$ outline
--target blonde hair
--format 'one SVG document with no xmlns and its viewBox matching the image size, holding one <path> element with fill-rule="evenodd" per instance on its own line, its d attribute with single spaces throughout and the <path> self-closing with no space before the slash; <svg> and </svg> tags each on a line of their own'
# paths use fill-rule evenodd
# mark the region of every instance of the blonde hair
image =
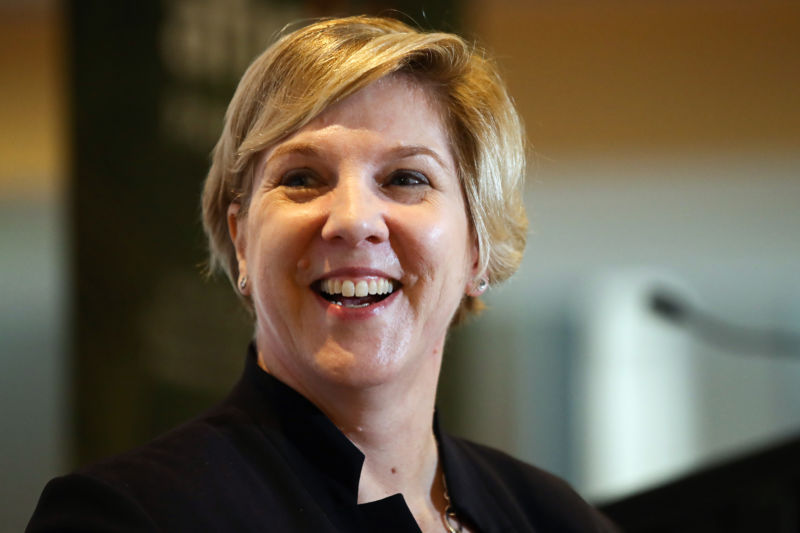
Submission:
<svg viewBox="0 0 800 533">
<path fill-rule="evenodd" d="M 379 17 L 359 16 L 318 21 L 282 37 L 260 54 L 245 72 L 227 110 L 223 132 L 214 149 L 212 162 L 202 194 L 203 224 L 209 240 L 211 271 L 222 269 L 235 287 L 239 269 L 227 224 L 228 206 L 235 201 L 241 205 L 238 217 L 246 216 L 259 154 L 307 124 L 329 106 L 389 74 L 402 73 L 430 87 L 443 112 L 466 201 L 469 219 L 479 246 L 479 270 L 491 285 L 502 282 L 515 272 L 521 261 L 526 239 L 527 223 L 522 197 L 525 171 L 525 145 L 523 127 L 493 62 L 483 52 L 454 34 L 419 31 L 397 20 Z M 478 298 L 465 296 L 453 320 L 457 323 L 483 307 Z"/>
</svg>

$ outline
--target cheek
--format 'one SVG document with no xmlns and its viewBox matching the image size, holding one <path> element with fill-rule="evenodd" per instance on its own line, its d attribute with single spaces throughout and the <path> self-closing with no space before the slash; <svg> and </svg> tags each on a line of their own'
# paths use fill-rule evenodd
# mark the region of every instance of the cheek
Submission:
<svg viewBox="0 0 800 533">
<path fill-rule="evenodd" d="M 309 239 L 309 224 L 302 219 L 302 212 L 272 207 L 262 206 L 256 216 L 251 216 L 252 223 L 248 228 L 247 266 L 252 276 L 257 276 L 260 282 L 267 285 L 274 285 L 279 280 L 284 280 L 294 275 Z M 265 290 L 275 290 L 277 287 L 261 287 Z"/>
<path fill-rule="evenodd" d="M 417 274 L 431 284 L 441 284 L 443 292 L 450 288 L 459 292 L 462 290 L 469 267 L 468 243 L 469 239 L 466 215 L 457 210 L 433 210 L 426 216 L 417 214 L 407 219 L 415 221 L 412 225 L 413 243 L 409 250 L 413 255 L 411 262 L 417 265 Z"/>
<path fill-rule="evenodd" d="M 459 228 L 449 228 L 445 226 L 437 226 L 429 230 L 425 236 L 424 243 L 425 255 L 434 276 L 438 275 L 444 281 L 448 281 L 447 278 L 451 277 L 455 267 L 459 262 L 461 248 L 458 244 L 461 240 L 457 230 Z"/>
</svg>

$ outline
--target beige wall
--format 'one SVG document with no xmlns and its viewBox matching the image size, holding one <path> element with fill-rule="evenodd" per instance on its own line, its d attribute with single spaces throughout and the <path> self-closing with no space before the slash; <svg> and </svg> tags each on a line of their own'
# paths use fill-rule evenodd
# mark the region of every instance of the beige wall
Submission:
<svg viewBox="0 0 800 533">
<path fill-rule="evenodd" d="M 473 0 L 468 11 L 466 26 L 499 57 L 526 123 L 533 146 L 545 156 L 566 153 L 638 151 L 658 152 L 772 148 L 800 148 L 800 2 L 780 0 L 749 1 L 737 0 L 636 0 L 500 1 Z"/>
</svg>

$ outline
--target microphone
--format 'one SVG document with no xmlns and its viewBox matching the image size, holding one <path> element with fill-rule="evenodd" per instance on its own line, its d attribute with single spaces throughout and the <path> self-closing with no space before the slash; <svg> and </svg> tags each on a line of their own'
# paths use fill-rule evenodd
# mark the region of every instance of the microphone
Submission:
<svg viewBox="0 0 800 533">
<path fill-rule="evenodd" d="M 670 290 L 663 288 L 657 288 L 651 291 L 648 301 L 649 309 L 660 318 L 688 329 L 695 337 L 708 344 L 713 345 L 725 351 L 750 355 L 787 357 L 800 355 L 800 337 L 797 333 L 781 329 L 759 328 L 735 324 L 718 318 L 709 313 L 693 307 Z"/>
</svg>

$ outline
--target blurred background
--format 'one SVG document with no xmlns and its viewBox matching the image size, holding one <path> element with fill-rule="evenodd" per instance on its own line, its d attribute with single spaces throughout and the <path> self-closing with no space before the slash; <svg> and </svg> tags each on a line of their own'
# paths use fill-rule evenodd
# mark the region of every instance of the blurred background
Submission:
<svg viewBox="0 0 800 533">
<path fill-rule="evenodd" d="M 585 497 L 599 504 L 615 502 L 797 438 L 800 429 L 800 6 L 795 0 L 686 0 L 469 0 L 411 1 L 173 0 L 136 2 L 1 0 L 0 5 L 0 419 L 0 531 L 22 530 L 46 481 L 54 475 L 143 442 L 219 400 L 238 377 L 251 328 L 225 281 L 203 279 L 204 241 L 199 221 L 199 192 L 226 105 L 245 66 L 289 21 L 325 15 L 399 10 L 423 27 L 456 31 L 483 44 L 496 55 L 527 126 L 532 155 L 527 187 L 531 233 L 523 267 L 513 280 L 489 292 L 487 313 L 450 336 L 439 400 L 442 419 L 451 431 L 502 449 L 567 478 Z M 800 480 L 796 480 L 795 512 L 781 523 L 800 530 Z"/>
</svg>

